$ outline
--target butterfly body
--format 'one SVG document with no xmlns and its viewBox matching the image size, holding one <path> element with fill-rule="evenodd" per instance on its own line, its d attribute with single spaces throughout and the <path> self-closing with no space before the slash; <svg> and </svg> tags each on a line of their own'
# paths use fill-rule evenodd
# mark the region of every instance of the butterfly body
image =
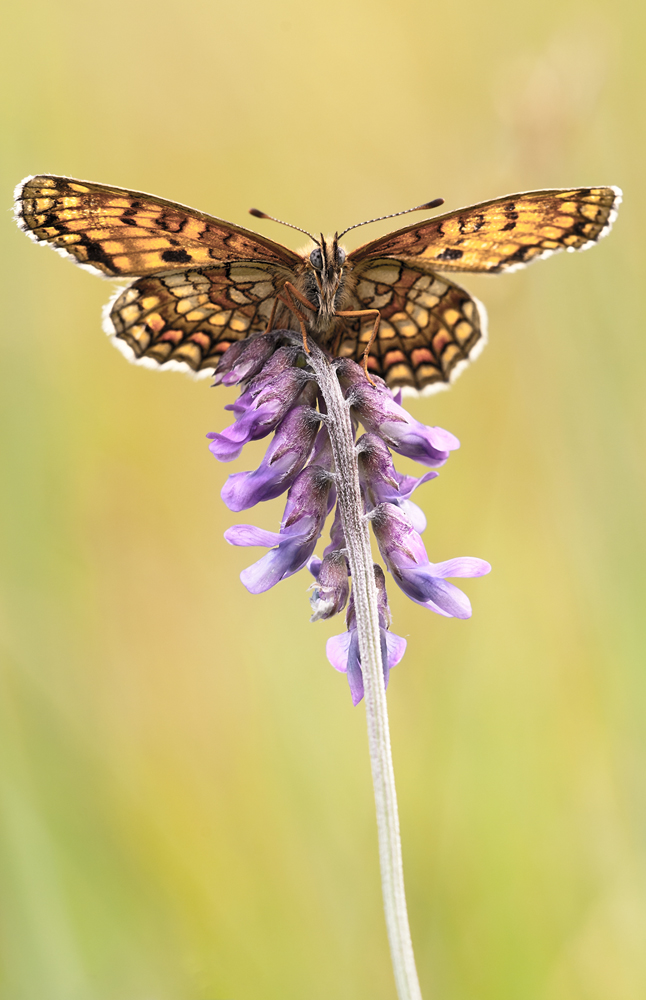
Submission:
<svg viewBox="0 0 646 1000">
<path fill-rule="evenodd" d="M 136 279 L 117 293 L 107 308 L 106 329 L 131 360 L 153 367 L 178 368 L 207 375 L 213 372 L 223 352 L 236 341 L 274 327 L 305 331 L 331 352 L 360 361 L 368 346 L 367 369 L 405 391 L 428 393 L 447 386 L 486 342 L 486 316 L 479 302 L 442 272 L 467 271 L 490 273 L 514 269 L 563 249 L 574 250 L 591 246 L 611 228 L 621 191 L 611 187 L 546 190 L 507 196 L 408 226 L 346 253 L 335 234 L 300 254 L 252 231 L 153 195 L 52 175 L 29 176 L 16 190 L 16 220 L 34 241 L 47 244 L 84 267 L 107 277 Z"/>
</svg>

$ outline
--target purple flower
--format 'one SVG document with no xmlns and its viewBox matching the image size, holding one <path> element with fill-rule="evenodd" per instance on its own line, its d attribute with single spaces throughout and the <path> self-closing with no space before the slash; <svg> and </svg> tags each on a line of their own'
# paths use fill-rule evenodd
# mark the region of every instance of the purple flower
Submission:
<svg viewBox="0 0 646 1000">
<path fill-rule="evenodd" d="M 396 402 L 392 394 L 381 379 L 376 379 L 376 385 L 372 386 L 365 377 L 360 378 L 358 372 L 363 375 L 363 369 L 345 358 L 337 367 L 341 382 L 347 384 L 349 390 L 347 397 L 359 419 L 366 429 L 382 438 L 388 447 L 427 466 L 434 467 L 444 465 L 451 451 L 459 447 L 459 440 L 449 432 L 439 427 L 429 427 L 416 420 Z"/>
<path fill-rule="evenodd" d="M 221 358 L 216 371 L 215 383 L 241 384 L 242 393 L 230 407 L 236 421 L 222 432 L 209 434 L 211 452 L 222 462 L 236 458 L 246 443 L 276 431 L 257 470 L 232 474 L 221 491 L 230 510 L 241 511 L 288 491 L 286 505 L 278 533 L 243 524 L 228 529 L 224 537 L 235 546 L 266 546 L 270 551 L 241 573 L 241 581 L 250 592 L 258 595 L 307 565 L 315 579 L 310 598 L 313 621 L 326 620 L 346 608 L 347 631 L 328 640 L 326 651 L 332 666 L 347 674 L 354 705 L 362 699 L 364 691 L 356 614 L 341 512 L 337 506 L 323 558 L 313 553 L 337 497 L 336 472 L 324 400 L 303 351 L 288 331 L 273 331 L 233 345 Z M 349 409 L 354 435 L 360 421 L 366 430 L 355 445 L 364 513 L 373 527 L 382 557 L 399 586 L 412 600 L 444 616 L 467 618 L 472 612 L 467 596 L 445 579 L 450 576 L 479 576 L 489 571 L 489 564 L 479 559 L 464 558 L 430 564 L 420 534 L 426 527 L 426 517 L 410 497 L 417 487 L 438 476 L 434 470 L 417 477 L 398 473 L 393 464 L 391 449 L 433 468 L 442 465 L 459 443 L 448 431 L 423 425 L 410 416 L 380 378 L 372 386 L 357 363 L 344 359 L 333 362 Z M 375 565 L 384 686 L 388 684 L 390 669 L 402 659 L 407 641 L 391 632 L 383 569 Z"/>
<path fill-rule="evenodd" d="M 395 580 L 403 591 L 414 601 L 446 617 L 467 618 L 471 616 L 471 605 L 466 595 L 455 586 L 446 582 L 446 577 L 476 577 L 484 575 L 491 570 L 489 563 L 472 557 L 462 557 L 435 564 L 430 563 L 421 537 L 415 530 L 406 514 L 393 504 L 382 503 L 369 514 L 381 554 Z"/>
<path fill-rule="evenodd" d="M 295 573 L 305 565 L 312 554 L 330 508 L 329 501 L 332 483 L 330 473 L 318 466 L 308 466 L 300 473 L 289 491 L 282 524 L 278 533 L 263 530 L 250 525 L 235 526 L 225 531 L 225 538 L 230 544 L 240 546 L 277 546 L 241 573 L 240 579 L 250 593 L 259 594 L 269 589 L 281 580 Z"/>
<path fill-rule="evenodd" d="M 417 487 L 440 475 L 432 470 L 419 478 L 402 475 L 395 470 L 389 449 L 385 443 L 377 434 L 363 434 L 357 443 L 360 480 L 367 512 L 382 502 L 389 502 L 401 508 L 408 516 L 416 531 L 423 532 L 426 527 L 426 519 L 422 510 L 409 499 L 411 495 Z"/>
<path fill-rule="evenodd" d="M 235 423 L 220 433 L 212 432 L 206 436 L 211 439 L 210 450 L 220 461 L 230 461 L 238 457 L 244 445 L 250 441 L 264 437 L 277 427 L 296 403 L 314 405 L 317 388 L 303 368 L 294 367 L 294 363 L 300 353 L 297 348 L 282 347 L 277 350 L 266 365 L 262 374 L 253 379 L 248 388 L 235 403 L 225 407 L 235 412 Z"/>
<path fill-rule="evenodd" d="M 352 595 L 346 616 L 347 631 L 337 636 L 331 637 L 326 644 L 326 654 L 329 661 L 336 670 L 347 674 L 353 705 L 356 706 L 364 697 L 364 688 L 358 639 L 354 601 Z M 385 579 L 382 568 L 375 563 L 374 569 L 378 595 L 379 618 L 384 685 L 387 689 L 391 669 L 398 664 L 404 655 L 407 643 L 405 639 L 389 631 L 390 617 L 385 585 Z"/>
<path fill-rule="evenodd" d="M 291 486 L 310 455 L 320 421 L 320 415 L 311 406 L 301 405 L 289 411 L 277 429 L 260 466 L 252 472 L 240 472 L 229 476 L 221 492 L 222 498 L 230 510 L 237 512 L 250 508 L 258 502 L 276 498 Z"/>
</svg>

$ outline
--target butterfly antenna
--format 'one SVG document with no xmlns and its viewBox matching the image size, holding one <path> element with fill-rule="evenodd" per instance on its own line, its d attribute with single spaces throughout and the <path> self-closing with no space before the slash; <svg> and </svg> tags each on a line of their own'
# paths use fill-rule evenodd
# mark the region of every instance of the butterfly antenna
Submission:
<svg viewBox="0 0 646 1000">
<path fill-rule="evenodd" d="M 313 240 L 317 245 L 321 245 L 318 240 L 307 231 L 301 228 L 271 216 L 255 208 L 249 209 L 249 214 L 257 218 L 270 220 L 303 233 Z"/>
<path fill-rule="evenodd" d="M 340 234 L 338 238 L 340 238 L 350 231 L 356 228 L 379 221 L 383 221 L 392 218 L 418 211 L 435 209 L 445 203 L 443 198 L 437 198 L 419 206 L 381 217 L 368 220 L 364 222 L 350 226 Z"/>
</svg>

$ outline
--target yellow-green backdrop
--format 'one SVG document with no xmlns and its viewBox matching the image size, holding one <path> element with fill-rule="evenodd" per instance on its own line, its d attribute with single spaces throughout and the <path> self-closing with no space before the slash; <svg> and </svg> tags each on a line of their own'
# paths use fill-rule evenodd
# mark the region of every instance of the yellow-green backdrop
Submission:
<svg viewBox="0 0 646 1000">
<path fill-rule="evenodd" d="M 646 995 L 646 744 L 644 608 L 646 441 L 644 314 L 644 9 L 632 0 L 565 0 L 438 3 L 432 0 L 296 2 L 9 0 L 4 9 L 2 140 L 2 545 L 0 739 L 2 750 L 2 1000 L 386 1000 L 394 995 L 382 914 L 363 707 L 352 709 L 346 682 L 325 660 L 324 644 L 344 623 L 310 625 L 304 573 L 257 597 L 246 594 L 237 573 L 260 553 L 229 548 L 221 533 L 235 521 L 218 496 L 227 473 L 257 465 L 260 446 L 226 468 L 209 456 L 205 433 L 225 427 L 232 392 L 128 365 L 101 333 L 100 312 L 111 286 L 26 241 L 8 215 L 13 185 L 29 172 L 61 173 L 153 192 L 245 225 L 250 204 L 324 233 L 441 195 L 449 208 L 536 186 L 619 184 L 626 198 L 613 234 L 589 253 L 556 257 L 515 275 L 463 281 L 489 307 L 490 345 L 450 392 L 409 404 L 414 416 L 457 433 L 463 446 L 421 496 L 430 521 L 425 538 L 432 560 L 469 553 L 492 561 L 490 577 L 465 583 L 475 610 L 470 622 L 439 619 L 391 590 L 395 632 L 409 636 L 408 653 L 392 677 L 389 697 L 412 929 L 424 995 L 446 1000 L 640 1000 Z M 248 519 L 275 528 L 283 505 L 277 500 Z M 297 247 L 298 235 L 258 222 L 264 233 Z"/>
</svg>

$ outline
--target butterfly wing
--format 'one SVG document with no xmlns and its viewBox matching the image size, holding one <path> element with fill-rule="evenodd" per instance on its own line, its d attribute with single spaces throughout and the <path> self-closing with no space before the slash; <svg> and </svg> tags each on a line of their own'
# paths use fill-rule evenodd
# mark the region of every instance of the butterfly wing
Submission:
<svg viewBox="0 0 646 1000">
<path fill-rule="evenodd" d="M 392 256 L 424 262 L 439 271 L 499 272 L 513 270 L 559 251 L 585 249 L 592 245 L 609 231 L 621 200 L 621 190 L 615 186 L 526 192 L 488 201 L 410 226 L 361 246 L 349 254 L 348 261 L 357 263 L 371 259 Z"/>
<path fill-rule="evenodd" d="M 257 261 L 292 268 L 302 264 L 302 257 L 284 247 L 248 230 L 176 203 L 140 192 L 52 175 L 27 177 L 16 189 L 16 218 L 19 225 L 35 242 L 47 244 L 87 269 L 108 276 L 139 276 L 235 261 Z"/>
<path fill-rule="evenodd" d="M 266 329 L 276 293 L 292 272 L 272 264 L 255 261 L 251 264 L 237 263 L 143 277 L 118 293 L 106 309 L 105 330 L 129 359 L 150 367 L 186 370 L 207 375 L 213 371 L 220 357 L 231 344 Z"/>
<path fill-rule="evenodd" d="M 355 284 L 349 309 L 379 309 L 381 318 L 378 335 L 371 348 L 368 366 L 370 371 L 382 377 L 391 388 L 402 387 L 412 393 L 428 394 L 448 386 L 471 359 L 477 355 L 486 342 L 486 314 L 483 306 L 459 286 L 444 277 L 437 277 L 423 261 L 382 258 L 366 261 L 354 271 Z M 343 318 L 338 350 L 339 355 L 360 362 L 373 328 L 374 318 Z"/>
</svg>

